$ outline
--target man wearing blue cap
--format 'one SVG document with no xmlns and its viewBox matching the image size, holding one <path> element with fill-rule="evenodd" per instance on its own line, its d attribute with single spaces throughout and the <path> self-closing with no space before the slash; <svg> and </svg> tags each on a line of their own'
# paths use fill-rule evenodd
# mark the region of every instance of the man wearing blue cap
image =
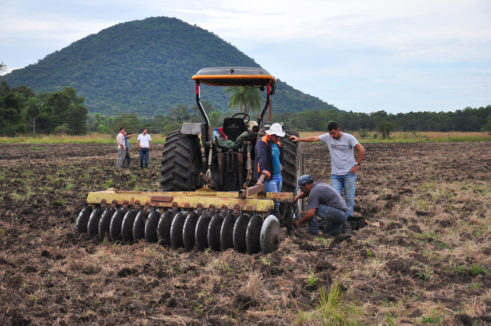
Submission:
<svg viewBox="0 0 491 326">
<path fill-rule="evenodd" d="M 348 207 L 343 199 L 334 188 L 323 182 L 318 182 L 314 183 L 313 178 L 309 175 L 303 175 L 298 180 L 298 187 L 301 191 L 295 196 L 294 201 L 308 196 L 307 213 L 300 219 L 294 222 L 294 226 L 299 226 L 308 221 L 310 234 L 318 234 L 319 229 L 317 221 L 317 215 L 326 222 L 323 232 L 333 236 L 339 235 L 343 231 L 343 227 L 348 219 Z"/>
</svg>

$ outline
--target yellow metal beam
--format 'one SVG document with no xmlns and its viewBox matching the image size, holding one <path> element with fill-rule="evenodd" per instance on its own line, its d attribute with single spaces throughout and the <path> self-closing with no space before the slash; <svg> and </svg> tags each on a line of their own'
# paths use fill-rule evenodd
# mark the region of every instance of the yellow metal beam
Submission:
<svg viewBox="0 0 491 326">
<path fill-rule="evenodd" d="M 238 192 L 219 192 L 204 188 L 193 192 L 151 192 L 129 191 L 121 191 L 114 188 L 111 188 L 105 191 L 90 192 L 87 197 L 87 204 L 114 203 L 121 205 L 125 202 L 130 205 L 138 204 L 142 206 L 147 204 L 153 207 L 171 207 L 176 205 L 182 208 L 196 208 L 200 206 L 206 209 L 212 207 L 219 208 L 236 209 L 246 211 L 268 212 L 274 208 L 274 202 L 292 202 L 294 197 L 293 193 L 261 193 L 241 199 Z"/>
</svg>

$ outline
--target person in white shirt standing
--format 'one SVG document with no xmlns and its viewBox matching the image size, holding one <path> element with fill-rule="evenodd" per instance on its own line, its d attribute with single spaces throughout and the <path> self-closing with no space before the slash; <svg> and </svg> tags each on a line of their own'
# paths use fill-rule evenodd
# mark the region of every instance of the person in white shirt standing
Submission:
<svg viewBox="0 0 491 326">
<path fill-rule="evenodd" d="M 118 157 L 116 167 L 116 169 L 119 169 L 123 167 L 123 165 L 126 155 L 126 151 L 125 138 L 124 133 L 125 135 L 125 130 L 124 128 L 120 128 L 120 130 L 118 134 L 116 139 L 118 147 Z"/>
<path fill-rule="evenodd" d="M 148 133 L 148 132 L 147 128 L 144 128 L 141 134 L 138 136 L 137 143 L 140 150 L 140 166 L 143 170 L 144 167 L 148 169 L 149 157 L 149 152 L 151 147 L 152 141 L 151 137 Z"/>
<path fill-rule="evenodd" d="M 353 135 L 341 131 L 339 125 L 335 122 L 328 123 L 328 132 L 319 136 L 312 136 L 303 138 L 299 138 L 295 136 L 290 137 L 293 142 L 313 142 L 320 141 L 325 143 L 328 147 L 331 160 L 331 185 L 341 196 L 344 188 L 344 195 L 346 203 L 348 207 L 348 217 L 353 216 L 355 196 L 355 189 L 357 173 L 365 154 L 365 149 L 357 140 Z M 354 158 L 354 152 L 355 148 L 358 152 L 357 159 Z"/>
</svg>

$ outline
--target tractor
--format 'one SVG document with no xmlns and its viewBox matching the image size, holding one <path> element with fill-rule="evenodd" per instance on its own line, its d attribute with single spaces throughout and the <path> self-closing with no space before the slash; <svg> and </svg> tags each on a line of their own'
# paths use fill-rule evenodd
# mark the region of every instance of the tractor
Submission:
<svg viewBox="0 0 491 326">
<path fill-rule="evenodd" d="M 87 206 L 79 213 L 76 224 L 78 233 L 87 233 L 90 237 L 97 236 L 100 241 L 107 235 L 111 241 L 133 242 L 143 238 L 148 242 L 158 242 L 176 249 L 182 247 L 188 250 L 210 248 L 214 250 L 225 250 L 232 248 L 239 252 L 256 253 L 260 251 L 267 253 L 276 249 L 280 240 L 281 229 L 284 225 L 289 233 L 292 228 L 292 222 L 301 210 L 301 205 L 293 202 L 298 177 L 303 173 L 303 161 L 299 143 L 291 142 L 289 137 L 298 133 L 286 130 L 281 142 L 283 150 L 283 187 L 280 193 L 265 193 L 263 176 L 256 180 L 253 176 L 256 143 L 271 123 L 272 98 L 276 89 L 276 79 L 262 68 L 240 67 L 201 68 L 192 78 L 195 82 L 197 106 L 203 119 L 202 123 L 184 123 L 180 129 L 167 134 L 162 156 L 160 192 L 124 191 L 112 188 L 105 191 L 89 192 L 87 199 Z M 254 87 L 266 92 L 265 105 L 255 122 L 245 111 L 224 118 L 221 130 L 213 130 L 201 100 L 201 84 L 226 87 L 233 86 Z M 268 121 L 264 121 L 264 116 L 269 108 Z"/>
</svg>

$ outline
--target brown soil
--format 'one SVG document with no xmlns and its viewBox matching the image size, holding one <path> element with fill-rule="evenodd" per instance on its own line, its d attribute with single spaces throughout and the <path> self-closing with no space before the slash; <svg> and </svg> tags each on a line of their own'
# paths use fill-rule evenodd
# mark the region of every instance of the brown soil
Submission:
<svg viewBox="0 0 491 326">
<path fill-rule="evenodd" d="M 293 236 L 285 237 L 278 250 L 268 255 L 245 255 L 229 250 L 225 252 L 175 250 L 156 244 L 139 243 L 130 245 L 114 244 L 106 240 L 102 243 L 75 234 L 75 220 L 89 192 L 112 187 L 130 190 L 159 190 L 161 146 L 155 146 L 151 154 L 150 169 L 137 169 L 137 151 L 133 153 L 133 167 L 129 170 L 115 171 L 116 145 L 0 145 L 0 325 L 92 324 L 199 325 L 280 325 L 329 323 L 331 317 L 320 308 L 321 293 L 337 284 L 344 292 L 338 307 L 343 322 L 350 324 L 438 324 L 483 325 L 491 323 L 491 229 L 491 149 L 489 143 L 386 144 L 368 144 L 366 157 L 359 172 L 355 210 L 356 215 L 384 223 L 381 228 L 370 226 L 351 234 L 334 238 L 308 235 L 304 227 L 295 230 Z M 303 144 L 306 171 L 318 181 L 329 182 L 329 154 L 322 144 Z"/>
</svg>

